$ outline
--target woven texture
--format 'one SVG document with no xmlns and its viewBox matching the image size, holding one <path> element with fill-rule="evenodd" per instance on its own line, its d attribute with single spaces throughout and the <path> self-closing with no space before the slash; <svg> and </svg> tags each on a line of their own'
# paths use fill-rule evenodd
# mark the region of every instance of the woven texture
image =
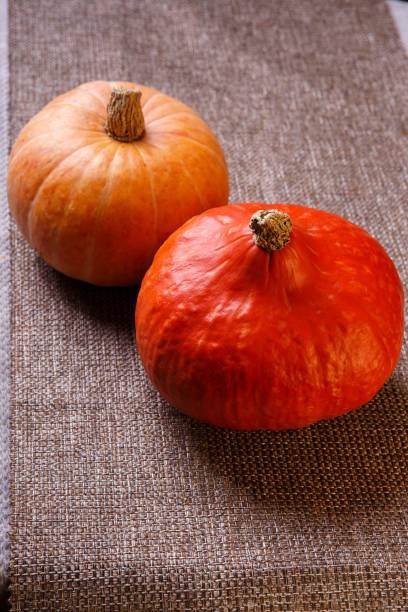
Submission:
<svg viewBox="0 0 408 612">
<path fill-rule="evenodd" d="M 133 315 L 137 289 L 97 289 L 63 277 L 44 264 L 12 228 L 11 495 L 11 601 L 13 610 L 182 612 L 215 611 L 407 610 L 408 604 L 407 452 L 408 448 L 407 345 L 393 376 L 369 404 L 341 418 L 292 432 L 227 432 L 190 420 L 164 403 L 151 386 L 138 359 L 134 341 Z M 214 0 L 141 0 L 39 1 L 17 0 L 10 5 L 10 137 L 12 142 L 26 121 L 54 96 L 90 79 L 129 80 L 153 86 L 194 107 L 215 131 L 226 153 L 231 179 L 231 201 L 297 202 L 338 213 L 364 227 L 383 244 L 406 282 L 408 163 L 408 63 L 385 2 L 377 0 L 344 1 Z"/>
</svg>

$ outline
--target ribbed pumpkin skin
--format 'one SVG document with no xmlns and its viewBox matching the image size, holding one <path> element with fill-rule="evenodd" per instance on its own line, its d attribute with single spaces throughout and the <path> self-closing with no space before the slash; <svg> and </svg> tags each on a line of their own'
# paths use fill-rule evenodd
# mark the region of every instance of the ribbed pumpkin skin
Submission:
<svg viewBox="0 0 408 612">
<path fill-rule="evenodd" d="M 136 306 L 136 339 L 140 357 L 153 384 L 169 403 L 188 415 L 218 426 L 240 429 L 285 429 L 302 427 L 321 419 L 334 417 L 358 407 L 371 399 L 391 374 L 398 361 L 403 336 L 403 290 L 394 265 L 380 244 L 362 229 L 336 215 L 310 208 L 287 204 L 270 205 L 252 203 L 237 204 L 210 210 L 192 219 L 170 236 L 157 253 L 143 281 Z M 258 209 L 277 209 L 290 214 L 293 224 L 290 244 L 271 255 L 255 245 L 248 225 L 251 217 Z"/>
<path fill-rule="evenodd" d="M 168 235 L 192 216 L 208 208 L 228 204 L 228 174 L 223 152 L 213 133 L 194 111 L 180 102 L 153 89 L 132 83 L 99 81 L 84 84 L 58 97 L 46 106 L 23 128 L 11 152 L 8 174 L 8 196 L 10 208 L 19 228 L 27 240 L 50 265 L 69 276 L 98 285 L 131 285 L 141 280 L 157 249 Z M 118 142 L 104 132 L 108 101 L 114 86 L 140 90 L 146 129 L 141 139 L 131 143 Z"/>
</svg>

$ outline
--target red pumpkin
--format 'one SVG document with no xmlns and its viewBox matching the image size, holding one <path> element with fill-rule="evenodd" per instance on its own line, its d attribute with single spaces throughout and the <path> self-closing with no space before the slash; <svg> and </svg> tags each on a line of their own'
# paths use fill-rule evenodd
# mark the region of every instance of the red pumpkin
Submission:
<svg viewBox="0 0 408 612">
<path fill-rule="evenodd" d="M 361 228 L 334 214 L 297 205 L 284 204 L 270 205 L 252 203 L 232 205 L 210 210 L 190 220 L 169 237 L 159 250 L 143 281 L 136 306 L 136 340 L 141 359 L 153 384 L 167 401 L 185 414 L 218 426 L 240 429 L 281 429 L 296 428 L 350 411 L 370 400 L 391 374 L 398 361 L 403 336 L 403 292 L 395 266 L 380 244 Z"/>
<path fill-rule="evenodd" d="M 153 89 L 132 83 L 90 82 L 66 93 L 52 101 L 23 128 L 11 152 L 8 175 L 8 197 L 11 211 L 23 235 L 50 265 L 69 276 L 98 285 L 129 285 L 140 281 L 156 250 L 169 234 L 192 216 L 210 207 L 227 204 L 228 198 L 228 173 L 222 150 L 211 130 L 193 110 L 180 102 Z"/>
</svg>

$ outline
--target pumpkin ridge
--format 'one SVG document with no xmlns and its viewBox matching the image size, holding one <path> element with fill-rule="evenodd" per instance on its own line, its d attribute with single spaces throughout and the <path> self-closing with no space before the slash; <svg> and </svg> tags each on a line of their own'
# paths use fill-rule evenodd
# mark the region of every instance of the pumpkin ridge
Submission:
<svg viewBox="0 0 408 612">
<path fill-rule="evenodd" d="M 158 242 L 158 221 L 159 213 L 157 205 L 156 190 L 155 190 L 153 177 L 143 154 L 139 147 L 135 147 L 136 151 L 138 152 L 139 156 L 142 160 L 145 172 L 149 180 L 152 197 L 152 201 L 154 213 L 153 223 L 154 227 L 154 232 L 153 232 L 156 237 L 156 246 Z"/>
<path fill-rule="evenodd" d="M 226 164 L 225 160 L 221 157 L 212 149 L 206 145 L 195 140 L 193 142 L 196 144 L 202 145 L 202 148 L 212 153 L 214 158 L 218 161 L 218 163 L 222 162 L 222 167 L 226 169 Z M 159 148 L 160 148 L 165 155 L 169 154 L 168 153 L 168 148 L 163 146 L 158 145 L 156 142 L 151 141 L 148 143 Z M 190 155 L 200 162 L 200 158 L 197 152 L 190 150 Z M 172 132 L 168 132 L 168 134 L 172 134 Z M 158 140 L 161 142 L 161 139 Z"/>
<path fill-rule="evenodd" d="M 95 92 L 89 89 L 83 85 L 80 85 L 77 89 L 84 91 L 90 95 L 96 100 L 98 101 L 106 108 L 108 101 L 106 101 L 98 96 Z"/>
<path fill-rule="evenodd" d="M 192 142 L 197 145 L 211 153 L 213 157 L 217 159 L 224 168 L 226 165 L 225 159 L 220 154 L 210 147 L 197 139 L 190 136 L 185 135 L 173 130 L 169 130 L 167 133 L 178 137 L 178 140 L 183 139 L 189 142 Z"/>
<path fill-rule="evenodd" d="M 202 209 L 202 213 L 206 208 L 204 202 L 203 204 L 204 199 L 201 193 L 197 187 L 191 175 L 188 171 L 185 164 L 181 159 L 177 158 L 177 161 L 182 169 L 186 177 L 188 178 L 192 185 L 194 190 L 199 198 Z M 152 145 L 151 146 L 155 147 L 160 150 L 167 159 L 168 155 L 168 151 L 155 143 L 148 143 Z"/>
<path fill-rule="evenodd" d="M 160 136 L 167 133 L 173 136 L 190 138 L 196 142 L 203 144 L 205 144 L 201 139 L 201 134 L 206 141 L 213 140 L 215 147 L 213 148 L 218 148 L 219 144 L 215 136 L 211 131 L 209 132 L 205 124 L 197 125 L 197 118 L 192 113 L 177 112 L 161 117 L 160 117 L 148 123 L 149 132 L 151 136 Z M 191 118 L 193 122 L 192 125 L 173 118 L 175 116 L 183 116 Z M 169 124 L 168 128 L 165 122 L 166 118 L 170 118 Z M 193 129 L 197 136 L 195 139 L 191 133 Z M 157 126 L 158 125 L 152 125 L 162 121 L 164 123 Z M 188 136 L 186 136 L 186 132 L 188 132 Z M 171 125 L 176 123 L 178 125 Z"/>
<path fill-rule="evenodd" d="M 82 105 L 71 102 L 54 102 L 56 103 L 51 102 L 48 106 L 48 108 L 52 108 L 58 106 L 68 106 L 76 108 L 80 108 L 83 111 L 87 112 L 96 116 L 104 120 L 105 119 L 103 115 L 99 113 L 98 112 L 83 106 Z"/>
<path fill-rule="evenodd" d="M 42 189 L 45 185 L 48 180 L 55 171 L 66 161 L 72 156 L 79 151 L 86 148 L 93 146 L 98 143 L 92 142 L 77 148 L 69 154 L 61 159 L 50 171 L 44 178 L 37 189 L 29 208 L 27 215 L 27 223 L 26 225 L 27 231 L 30 241 L 32 241 L 31 232 L 31 228 L 32 218 L 38 199 L 40 193 Z M 100 140 L 96 142 L 102 142 Z"/>
<path fill-rule="evenodd" d="M 185 175 L 189 180 L 191 183 L 193 188 L 197 195 L 201 205 L 202 211 L 203 212 L 206 208 L 204 203 L 204 199 L 201 192 L 200 191 L 194 181 L 189 171 L 188 171 L 184 162 L 182 159 L 177 160 Z"/>
<path fill-rule="evenodd" d="M 231 240 L 227 243 L 221 245 L 214 248 L 212 252 L 214 253 L 220 251 L 221 251 L 227 248 L 230 248 L 231 245 L 238 241 L 243 239 L 247 237 L 247 235 L 245 234 L 241 234 Z"/>
<path fill-rule="evenodd" d="M 193 112 L 195 111 L 190 112 L 186 111 L 175 111 L 175 112 L 164 115 L 155 119 L 151 120 L 148 124 L 149 127 L 158 122 L 167 120 L 169 118 L 173 118 L 176 116 L 186 116 L 191 117 L 197 119 L 197 115 Z M 204 128 L 203 128 L 202 132 L 207 133 Z M 196 125 L 194 129 L 198 129 Z"/>
<path fill-rule="evenodd" d="M 112 178 L 112 166 L 119 147 L 117 147 L 114 151 L 111 161 L 109 163 L 109 167 L 108 174 L 105 185 L 101 193 L 96 207 L 98 212 L 97 213 L 95 221 L 95 229 L 97 229 L 103 214 L 103 209 L 109 194 Z M 92 270 L 93 262 L 93 256 L 95 251 L 96 241 L 96 233 L 95 230 L 92 234 L 92 242 L 89 244 L 86 255 L 86 262 L 84 265 L 84 280 L 88 279 Z M 65 218 L 71 208 L 69 205 L 65 210 L 60 223 L 60 232 Z M 81 187 L 81 182 L 85 174 L 85 167 L 77 183 L 77 187 Z M 103 148 L 99 153 L 106 154 L 106 148 Z M 71 195 L 76 192 L 74 190 Z"/>
<path fill-rule="evenodd" d="M 237 315 L 244 310 L 251 301 L 255 294 L 256 297 L 256 292 L 253 286 L 250 286 L 246 294 L 239 302 L 237 306 L 234 310 L 230 312 L 231 322 L 230 320 L 231 326 L 231 337 L 235 337 L 233 336 L 236 335 L 236 330 L 235 326 Z"/>
<path fill-rule="evenodd" d="M 157 97 L 161 96 L 167 98 L 167 96 L 166 95 L 161 93 L 162 92 L 157 92 L 151 96 L 144 102 L 140 105 L 142 105 L 142 109 L 145 115 L 145 119 L 146 117 L 146 111 L 147 113 L 149 112 L 148 105 L 151 101 Z"/>
<path fill-rule="evenodd" d="M 179 281 L 171 280 L 171 275 L 168 275 L 165 280 L 167 286 L 169 290 L 179 287 Z M 209 268 L 206 272 L 215 272 L 219 269 L 224 268 L 231 262 L 227 260 L 217 264 L 213 268 Z M 194 283 L 194 284 L 190 282 L 189 286 L 189 290 L 198 286 L 201 287 L 203 286 L 203 282 L 205 277 L 198 277 Z M 209 284 L 213 285 L 216 279 L 212 278 Z M 179 267 L 176 265 L 175 270 Z M 187 223 L 191 221 L 190 218 Z M 185 228 L 185 225 L 181 226 Z"/>
<path fill-rule="evenodd" d="M 270 275 L 271 277 L 270 271 L 272 260 L 271 253 L 267 253 L 267 257 L 265 257 L 265 261 L 264 282 L 264 287 L 265 291 L 268 288 L 270 280 Z"/>
<path fill-rule="evenodd" d="M 154 231 L 153 232 L 156 237 L 156 246 L 158 242 L 158 211 L 157 200 L 155 192 L 154 183 L 150 169 L 149 169 L 144 156 L 138 146 L 135 146 L 134 149 L 139 156 L 142 162 L 142 166 L 148 179 L 150 185 L 151 191 L 152 201 L 154 213 L 153 223 L 154 227 Z"/>
<path fill-rule="evenodd" d="M 203 286 L 208 273 L 213 274 L 210 280 L 206 284 L 210 284 L 213 288 L 217 282 L 219 283 L 221 277 L 221 283 L 223 288 L 225 289 L 225 278 L 227 274 L 225 270 L 229 267 L 235 269 L 237 264 L 231 257 L 216 264 L 215 266 L 206 268 L 206 275 L 197 278 L 193 286 Z M 250 254 L 254 252 L 253 248 L 254 244 L 249 244 L 245 250 L 240 251 L 239 258 L 239 265 L 242 265 L 243 263 Z"/>
<path fill-rule="evenodd" d="M 191 108 L 185 104 L 176 99 L 161 93 L 157 94 L 164 98 L 162 102 L 155 105 L 153 109 L 147 109 L 147 113 L 159 110 L 162 111 L 168 106 L 172 106 L 177 109 L 170 113 L 166 112 L 160 117 L 150 120 L 150 124 L 157 120 L 167 117 L 169 117 L 180 112 L 184 112 L 202 121 L 201 117 Z M 147 100 L 145 106 L 152 100 L 155 96 L 153 96 Z"/>
<path fill-rule="evenodd" d="M 12 151 L 12 156 L 11 161 L 13 162 L 17 158 L 21 151 L 25 150 L 26 146 L 30 144 L 38 138 L 43 138 L 48 139 L 48 135 L 43 133 L 39 134 L 36 134 L 30 138 L 20 146 Z M 72 131 L 76 132 L 78 131 L 93 132 L 101 137 L 102 141 L 102 134 L 95 129 L 83 128 L 64 128 L 68 132 L 72 132 Z M 59 130 L 59 134 L 65 130 Z"/>
</svg>

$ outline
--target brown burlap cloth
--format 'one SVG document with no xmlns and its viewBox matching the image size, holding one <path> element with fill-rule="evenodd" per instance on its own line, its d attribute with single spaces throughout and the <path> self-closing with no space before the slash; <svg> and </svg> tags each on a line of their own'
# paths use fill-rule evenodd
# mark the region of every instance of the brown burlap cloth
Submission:
<svg viewBox="0 0 408 612">
<path fill-rule="evenodd" d="M 163 402 L 150 385 L 135 349 L 133 318 L 137 289 L 98 289 L 67 279 L 45 265 L 12 229 L 12 241 L 11 590 L 12 610 L 157 611 L 408 610 L 407 354 L 404 348 L 398 369 L 372 402 L 351 414 L 297 431 L 252 433 L 224 431 L 185 418 Z M 403 279 L 407 279 L 408 115 L 408 61 L 384 0 L 293 0 L 173 0 L 90 0 L 38 1 L 23 0 L 10 2 L 11 140 L 27 120 L 54 96 L 87 80 L 124 79 L 154 86 L 194 107 L 212 127 L 224 148 L 230 169 L 232 201 L 298 202 L 336 212 L 363 226 L 379 240 L 393 258 Z"/>
</svg>

